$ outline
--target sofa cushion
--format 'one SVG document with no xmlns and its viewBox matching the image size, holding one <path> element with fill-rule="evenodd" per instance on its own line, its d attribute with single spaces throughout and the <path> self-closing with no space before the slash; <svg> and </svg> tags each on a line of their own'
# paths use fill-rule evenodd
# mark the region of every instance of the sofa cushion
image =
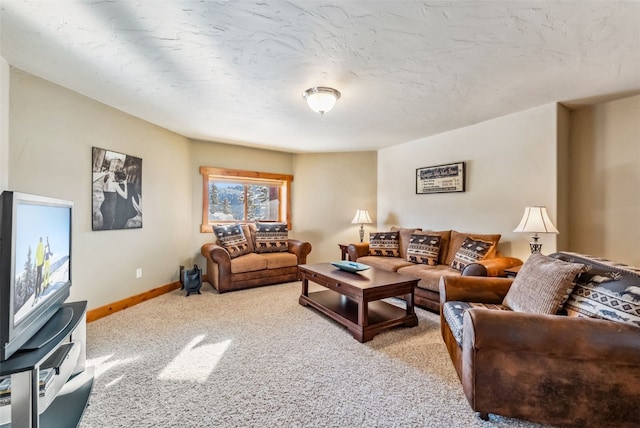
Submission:
<svg viewBox="0 0 640 428">
<path fill-rule="evenodd" d="M 485 241 L 491 241 L 495 243 L 494 247 L 489 253 L 486 258 L 494 258 L 496 253 L 497 246 L 501 237 L 501 234 L 475 234 L 458 232 L 452 229 L 448 252 L 444 264 L 451 265 L 452 262 L 458 250 L 466 238 L 469 237 L 473 239 Z"/>
<path fill-rule="evenodd" d="M 242 256 L 231 259 L 231 272 L 234 274 L 252 272 L 267 269 L 267 259 L 261 254 L 249 253 Z"/>
<path fill-rule="evenodd" d="M 391 257 L 369 256 L 358 257 L 357 262 L 373 267 L 382 269 L 394 272 L 403 267 L 412 265 L 412 263 L 406 260 L 399 257 Z"/>
<path fill-rule="evenodd" d="M 440 241 L 440 248 L 439 255 L 438 264 L 448 264 L 445 262 L 447 257 L 450 245 L 451 235 L 451 230 L 437 231 L 428 230 L 424 231 L 414 232 L 417 234 L 435 235 L 440 236 L 441 240 Z"/>
<path fill-rule="evenodd" d="M 628 266 L 605 259 L 573 253 L 560 253 L 551 256 L 555 258 L 562 256 L 563 260 L 568 260 L 572 262 L 585 264 L 587 270 L 579 275 L 576 281 L 576 285 L 564 306 L 569 315 L 596 317 L 613 321 L 624 322 L 640 327 L 640 269 L 632 266 Z"/>
<path fill-rule="evenodd" d="M 424 264 L 434 266 L 438 264 L 441 237 L 436 235 L 418 234 L 412 234 L 409 241 L 406 258 L 409 262 Z"/>
<path fill-rule="evenodd" d="M 457 343 L 462 347 L 463 323 L 464 313 L 468 310 L 474 308 L 497 310 L 509 310 L 509 308 L 503 305 L 483 303 L 477 303 L 458 301 L 446 301 L 442 308 L 444 318 Z"/>
<path fill-rule="evenodd" d="M 452 267 L 461 271 L 469 264 L 473 263 L 480 260 L 485 260 L 495 246 L 495 241 L 488 241 L 467 237 L 457 251 L 451 264 Z"/>
<path fill-rule="evenodd" d="M 416 264 L 410 263 L 409 266 L 401 267 L 396 271 L 399 273 L 404 274 L 420 278 L 420 280 L 416 286 L 416 287 L 436 292 L 439 292 L 439 281 L 442 276 L 454 276 L 458 277 L 461 276 L 461 272 L 446 265 L 428 266 L 423 264 Z"/>
<path fill-rule="evenodd" d="M 288 251 L 288 233 L 287 224 L 283 223 L 266 223 L 256 222 L 255 243 L 255 252 L 258 253 L 284 252 Z"/>
<path fill-rule="evenodd" d="M 409 244 L 410 238 L 413 233 L 417 231 L 421 231 L 421 228 L 409 228 L 391 227 L 391 232 L 399 232 L 399 257 L 405 259 L 407 256 L 407 249 Z"/>
<path fill-rule="evenodd" d="M 260 255 L 266 260 L 266 269 L 274 269 L 288 267 L 293 267 L 297 266 L 298 262 L 297 257 L 295 254 L 288 252 L 276 252 L 272 253 L 265 253 Z"/>
<path fill-rule="evenodd" d="M 575 277 L 585 269 L 584 264 L 567 262 L 543 255 L 539 253 L 533 253 L 522 266 L 504 299 L 503 304 L 515 311 L 542 314 L 555 314 L 562 307 L 575 285 Z"/>
<path fill-rule="evenodd" d="M 399 232 L 395 231 L 393 232 L 389 232 L 374 232 L 370 233 L 369 251 L 369 255 L 375 256 L 394 257 L 400 257 L 399 248 Z"/>
<path fill-rule="evenodd" d="M 213 227 L 213 231 L 218 240 L 219 244 L 228 251 L 232 259 L 248 253 L 250 253 L 250 248 L 244 233 L 240 224 L 232 224 L 234 225 L 216 226 Z"/>
</svg>

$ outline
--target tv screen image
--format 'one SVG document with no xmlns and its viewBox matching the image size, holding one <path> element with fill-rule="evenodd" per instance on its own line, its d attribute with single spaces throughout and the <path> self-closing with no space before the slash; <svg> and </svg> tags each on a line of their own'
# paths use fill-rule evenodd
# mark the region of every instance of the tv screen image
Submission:
<svg viewBox="0 0 640 428">
<path fill-rule="evenodd" d="M 69 228 L 71 223 L 70 210 L 65 207 L 38 205 L 19 202 L 17 206 L 16 243 L 14 273 L 15 271 L 14 323 L 17 323 L 44 302 L 70 280 L 69 260 L 70 254 Z"/>
<path fill-rule="evenodd" d="M 42 196 L 10 191 L 4 191 L 0 196 L 0 361 L 5 361 L 18 351 L 35 349 L 43 345 L 51 338 L 50 329 L 62 329 L 65 321 L 70 320 L 67 310 L 65 316 L 56 322 L 55 327 L 47 323 L 56 313 L 70 294 L 72 257 L 72 232 L 73 202 Z M 51 326 L 45 333 L 38 334 L 45 325 Z"/>
</svg>

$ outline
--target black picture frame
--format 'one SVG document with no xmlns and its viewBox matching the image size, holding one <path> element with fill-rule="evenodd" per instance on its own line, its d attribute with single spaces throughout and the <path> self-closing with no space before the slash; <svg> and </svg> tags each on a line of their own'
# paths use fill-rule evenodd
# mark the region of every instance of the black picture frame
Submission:
<svg viewBox="0 0 640 428">
<path fill-rule="evenodd" d="M 454 163 L 425 167 L 416 169 L 416 194 L 429 194 L 438 193 L 463 192 L 466 190 L 465 183 L 465 162 Z"/>
<path fill-rule="evenodd" d="M 142 159 L 137 157 L 101 148 L 92 147 L 92 231 L 142 228 Z"/>
</svg>

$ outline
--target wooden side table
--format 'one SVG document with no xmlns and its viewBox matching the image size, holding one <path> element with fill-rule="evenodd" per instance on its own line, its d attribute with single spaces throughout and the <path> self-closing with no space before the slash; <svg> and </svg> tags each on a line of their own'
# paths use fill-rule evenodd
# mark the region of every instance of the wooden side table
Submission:
<svg viewBox="0 0 640 428">
<path fill-rule="evenodd" d="M 339 243 L 338 245 L 340 249 L 341 253 L 341 260 L 350 260 L 348 253 L 348 244 L 343 244 Z"/>
</svg>

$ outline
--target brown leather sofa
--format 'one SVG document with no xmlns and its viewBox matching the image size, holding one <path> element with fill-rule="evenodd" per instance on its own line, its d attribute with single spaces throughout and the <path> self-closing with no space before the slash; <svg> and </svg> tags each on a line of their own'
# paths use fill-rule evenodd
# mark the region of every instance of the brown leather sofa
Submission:
<svg viewBox="0 0 640 428">
<path fill-rule="evenodd" d="M 435 312 L 440 311 L 439 280 L 441 276 L 450 276 L 454 277 L 465 276 L 505 276 L 504 270 L 516 266 L 522 265 L 522 260 L 511 257 L 504 257 L 494 250 L 485 259 L 468 264 L 462 271 L 452 268 L 451 263 L 457 251 L 466 237 L 491 240 L 496 242 L 496 247 L 500 237 L 499 233 L 490 235 L 458 232 L 454 230 L 438 231 L 424 231 L 418 228 L 402 228 L 392 227 L 391 231 L 399 231 L 399 257 L 373 256 L 369 254 L 369 242 L 350 244 L 347 248 L 350 260 L 365 264 L 373 267 L 405 274 L 420 278 L 415 290 L 415 304 Z M 415 232 L 426 234 L 436 234 L 442 237 L 438 265 L 433 266 L 407 261 L 407 253 L 410 237 Z"/>
<path fill-rule="evenodd" d="M 441 333 L 469 404 L 485 420 L 490 413 L 559 426 L 588 428 L 619 427 L 640 427 L 640 327 L 638 321 L 620 322 L 604 319 L 566 316 L 558 314 L 548 315 L 481 308 L 470 308 L 463 312 L 461 338 L 457 340 L 443 313 L 450 309 L 443 306 L 441 313 Z M 443 277 L 440 282 L 441 305 L 455 305 L 461 302 L 489 305 L 501 305 L 514 279 L 510 278 Z M 626 281 L 625 288 L 637 293 L 640 282 L 640 274 L 619 269 L 609 266 L 610 277 Z M 584 292 L 601 280 L 604 274 L 593 276 L 593 282 L 581 285 L 579 281 L 569 299 L 588 303 L 584 296 L 600 297 Z M 583 263 L 591 270 L 601 267 L 596 259 L 580 257 L 574 254 L 558 253 L 555 257 Z M 602 315 L 616 320 L 618 316 L 604 306 L 600 310 Z M 619 296 L 629 298 L 629 292 L 622 292 Z"/>
<path fill-rule="evenodd" d="M 222 293 L 228 291 L 238 290 L 299 280 L 298 265 L 306 263 L 306 259 L 312 248 L 311 243 L 293 239 L 288 239 L 288 251 L 284 252 L 262 253 L 255 253 L 255 227 L 251 224 L 243 224 L 242 227 L 250 248 L 250 253 L 233 258 L 225 248 L 217 243 L 208 243 L 201 246 L 201 254 L 206 258 L 207 271 L 203 279 L 210 283 L 218 292 Z"/>
</svg>

